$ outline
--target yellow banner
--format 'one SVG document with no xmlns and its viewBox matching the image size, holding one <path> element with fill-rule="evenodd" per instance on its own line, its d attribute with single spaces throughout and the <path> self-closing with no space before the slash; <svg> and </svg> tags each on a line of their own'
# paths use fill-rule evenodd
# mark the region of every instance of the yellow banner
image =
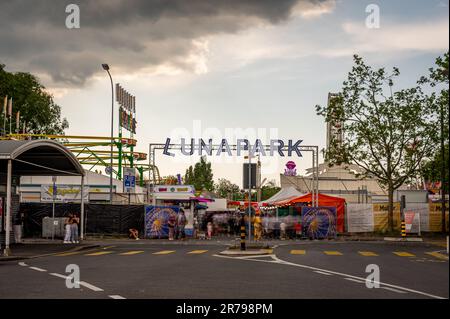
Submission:
<svg viewBox="0 0 450 319">
<path fill-rule="evenodd" d="M 440 203 L 430 203 L 429 206 L 429 231 L 432 232 L 441 232 L 442 230 L 442 214 L 441 210 L 442 208 L 442 204 Z M 446 230 L 449 231 L 449 214 L 448 205 L 446 205 Z"/>
<path fill-rule="evenodd" d="M 388 231 L 388 213 L 389 203 L 378 203 L 373 205 L 374 227 L 374 231 L 383 233 Z M 395 230 L 399 230 L 401 225 L 400 208 L 400 203 L 397 202 L 392 204 L 394 209 L 393 214 L 393 225 Z"/>
</svg>

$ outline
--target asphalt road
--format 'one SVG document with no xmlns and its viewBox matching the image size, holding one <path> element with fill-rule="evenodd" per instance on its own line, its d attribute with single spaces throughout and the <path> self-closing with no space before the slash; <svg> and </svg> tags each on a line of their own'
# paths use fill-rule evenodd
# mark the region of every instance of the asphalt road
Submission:
<svg viewBox="0 0 450 319">
<path fill-rule="evenodd" d="M 303 298 L 371 298 L 375 299 L 406 298 L 449 298 L 449 263 L 439 255 L 428 253 L 442 249 L 418 243 L 352 242 L 307 242 L 282 244 L 274 248 L 271 255 L 263 257 L 228 257 L 217 255 L 227 247 L 216 243 L 195 244 L 185 243 L 163 244 L 145 241 L 104 243 L 101 248 L 73 253 L 12 262 L 0 262 L 0 298 L 163 298 L 192 299 L 203 298 L 226 299 L 255 298 L 273 299 L 282 298 L 294 299 Z M 80 288 L 67 289 L 66 284 L 66 267 L 72 263 L 80 267 Z M 380 288 L 367 289 L 365 280 L 368 275 L 365 268 L 370 264 L 376 264 L 380 270 Z"/>
</svg>

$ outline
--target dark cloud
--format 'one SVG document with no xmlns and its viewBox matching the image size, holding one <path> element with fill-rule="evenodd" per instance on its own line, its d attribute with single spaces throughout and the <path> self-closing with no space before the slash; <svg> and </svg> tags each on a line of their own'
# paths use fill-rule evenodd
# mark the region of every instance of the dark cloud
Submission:
<svg viewBox="0 0 450 319">
<path fill-rule="evenodd" d="M 95 0 L 70 1 L 38 0 L 17 0 L 0 3 L 0 63 L 7 63 L 7 68 L 49 74 L 54 82 L 66 85 L 81 85 L 91 76 L 99 71 L 99 65 L 106 61 L 118 69 L 126 70 L 132 72 L 143 68 L 165 64 L 188 70 L 196 67 L 188 58 L 198 49 L 194 40 L 220 33 L 234 33 L 262 23 L 275 24 L 287 20 L 295 6 L 305 3 L 309 6 L 318 5 L 328 0 Z M 70 2 L 79 5 L 81 13 L 81 29 L 70 29 L 65 28 L 66 17 L 65 8 Z"/>
</svg>

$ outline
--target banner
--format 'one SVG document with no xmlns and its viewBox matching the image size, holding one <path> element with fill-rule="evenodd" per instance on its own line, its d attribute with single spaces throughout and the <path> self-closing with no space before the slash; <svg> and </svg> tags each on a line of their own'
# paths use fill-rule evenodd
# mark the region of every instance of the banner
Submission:
<svg viewBox="0 0 450 319">
<path fill-rule="evenodd" d="M 388 223 L 388 211 L 389 203 L 378 203 L 373 205 L 374 227 L 374 232 L 379 232 L 384 233 L 389 230 Z M 400 204 L 400 202 L 393 203 L 394 208 L 393 215 L 393 226 L 394 230 L 399 230 L 401 225 L 400 208 Z"/>
<path fill-rule="evenodd" d="M 347 204 L 347 218 L 348 232 L 352 233 L 365 232 L 374 232 L 374 217 L 372 204 Z"/>
<path fill-rule="evenodd" d="M 413 212 L 419 217 L 415 217 L 420 221 L 420 231 L 423 232 L 428 232 L 429 230 L 429 204 L 427 203 L 407 203 L 406 207 L 405 208 L 405 212 Z"/>
<path fill-rule="evenodd" d="M 310 238 L 318 239 L 333 238 L 336 236 L 336 207 L 302 207 L 302 217 L 303 233 Z"/>
<path fill-rule="evenodd" d="M 405 211 L 404 213 L 405 219 L 406 234 L 407 233 L 413 233 L 417 234 L 421 232 L 419 214 L 411 211 Z"/>
<path fill-rule="evenodd" d="M 81 202 L 81 186 L 71 185 L 56 185 L 56 195 L 54 199 L 53 194 L 53 185 L 41 185 L 41 202 L 65 202 L 63 203 L 71 202 Z M 87 203 L 89 200 L 89 186 L 84 186 L 83 190 L 84 201 Z"/>
<path fill-rule="evenodd" d="M 440 203 L 430 203 L 429 206 L 429 231 L 432 232 L 441 232 L 442 230 L 442 204 Z M 448 203 L 446 206 L 446 214 L 445 218 L 446 222 L 446 229 L 448 232 L 449 228 L 449 216 Z"/>
<path fill-rule="evenodd" d="M 181 207 L 175 206 L 157 206 L 149 205 L 145 207 L 145 238 L 168 238 L 169 232 L 168 222 L 170 217 L 173 216 L 176 218 Z"/>
</svg>

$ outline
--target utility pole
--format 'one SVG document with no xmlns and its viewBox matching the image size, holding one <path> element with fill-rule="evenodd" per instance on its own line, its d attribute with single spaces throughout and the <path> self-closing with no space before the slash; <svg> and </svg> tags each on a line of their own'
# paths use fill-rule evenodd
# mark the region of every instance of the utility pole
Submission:
<svg viewBox="0 0 450 319">
<path fill-rule="evenodd" d="M 103 69 L 107 72 L 110 79 L 111 85 L 112 102 L 111 107 L 111 135 L 110 156 L 110 203 L 112 206 L 113 198 L 113 177 L 112 179 L 113 173 L 113 146 L 114 142 L 113 131 L 113 126 L 114 120 L 113 122 L 114 114 L 114 90 L 113 81 L 111 75 L 109 71 L 110 68 L 108 64 L 102 64 Z"/>
<path fill-rule="evenodd" d="M 441 105 L 441 111 L 440 109 L 441 117 L 440 121 L 441 127 L 441 181 L 441 197 L 442 227 L 442 233 L 446 233 L 446 195 L 445 188 L 446 184 L 445 177 L 446 170 L 445 159 L 445 148 L 444 125 L 444 105 Z"/>
</svg>

